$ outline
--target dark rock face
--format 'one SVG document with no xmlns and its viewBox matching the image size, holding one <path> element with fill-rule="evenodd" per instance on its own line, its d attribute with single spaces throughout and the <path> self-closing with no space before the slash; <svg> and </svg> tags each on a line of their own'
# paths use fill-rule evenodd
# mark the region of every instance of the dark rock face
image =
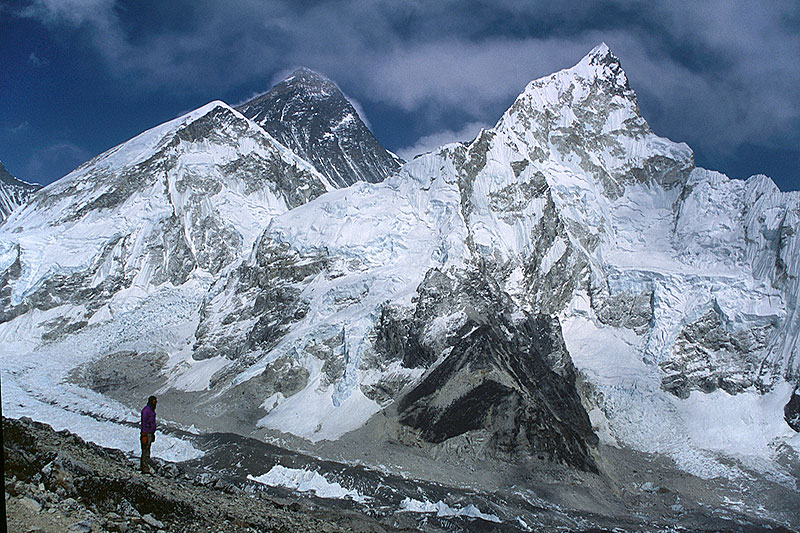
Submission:
<svg viewBox="0 0 800 533">
<path fill-rule="evenodd" d="M 512 319 L 515 309 L 510 299 L 499 287 L 476 272 L 454 279 L 438 271 L 431 271 L 420 288 L 414 315 L 403 320 L 385 312 L 380 322 L 376 346 L 387 357 L 402 358 L 404 366 L 428 367 L 441 357 L 441 362 L 399 399 L 397 410 L 401 424 L 417 431 L 422 440 L 436 444 L 471 431 L 481 431 L 489 435 L 489 450 L 500 457 L 516 457 L 527 454 L 535 454 L 588 471 L 597 471 L 589 450 L 597 441 L 576 389 L 574 368 L 565 347 L 557 319 L 544 315 L 522 315 L 521 319 Z M 446 314 L 458 309 L 465 317 L 457 327 L 432 340 L 426 327 L 434 317 Z M 413 348 L 407 352 L 397 349 L 402 343 Z"/>
<path fill-rule="evenodd" d="M 399 311 L 390 307 L 383 307 L 377 326 L 377 335 L 375 343 L 376 350 L 384 356 L 384 360 L 401 360 L 404 367 L 409 368 L 426 367 L 435 361 L 436 355 L 434 351 L 423 346 L 419 340 L 420 333 L 418 324 L 413 321 L 404 320 Z"/>
<path fill-rule="evenodd" d="M 543 315 L 528 318 L 517 326 L 501 320 L 480 325 L 470 321 L 461 328 L 462 337 L 456 342 L 450 355 L 420 383 L 400 400 L 399 411 L 402 423 L 418 430 L 425 441 L 438 443 L 472 430 L 486 429 L 491 435 L 491 447 L 502 455 L 545 454 L 552 461 L 562 462 L 581 469 L 595 471 L 596 467 L 587 448 L 596 442 L 589 420 L 576 391 L 572 368 L 565 377 L 553 371 L 546 360 L 556 350 L 563 349 L 557 322 Z"/>
<path fill-rule="evenodd" d="M 15 177 L 6 169 L 4 165 L 0 161 L 0 225 L 4 222 L 13 210 L 26 203 L 29 197 L 42 187 L 37 184 L 33 184 L 22 181 Z"/>
<path fill-rule="evenodd" d="M 301 68 L 268 92 L 240 106 L 237 110 L 260 125 L 278 141 L 312 164 L 337 187 L 346 187 L 358 181 L 379 182 L 398 169 L 402 162 L 382 146 L 365 125 L 354 108 L 333 82 L 308 69 Z"/>
<path fill-rule="evenodd" d="M 797 432 L 800 432 L 800 392 L 796 388 L 786 406 L 785 404 L 784 411 L 785 419 L 791 428 Z"/>
<path fill-rule="evenodd" d="M 693 389 L 708 393 L 721 388 L 730 394 L 739 393 L 753 385 L 760 361 L 756 356 L 767 345 L 770 335 L 775 330 L 773 325 L 731 332 L 726 329 L 717 310 L 712 309 L 693 323 L 686 325 L 676 339 L 673 358 L 660 364 L 661 369 L 666 373 L 661 383 L 664 389 L 681 398 L 687 398 Z"/>
</svg>

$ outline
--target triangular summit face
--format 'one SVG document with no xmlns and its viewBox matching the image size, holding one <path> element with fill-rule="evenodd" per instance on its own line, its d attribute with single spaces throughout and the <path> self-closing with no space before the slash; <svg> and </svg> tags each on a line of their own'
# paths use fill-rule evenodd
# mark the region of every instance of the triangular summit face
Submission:
<svg viewBox="0 0 800 533">
<path fill-rule="evenodd" d="M 379 182 L 399 168 L 402 162 L 393 154 L 384 148 L 364 123 L 353 106 L 333 82 L 308 68 L 300 68 L 266 93 L 238 107 L 237 110 L 257 123 L 281 143 L 309 162 L 339 188 L 348 186 L 358 181 Z"/>
<path fill-rule="evenodd" d="M 694 165 L 693 154 L 689 147 L 657 136 L 641 114 L 636 96 L 618 59 L 603 42 L 572 67 L 532 81 L 498 122 L 495 131 L 510 137 L 518 149 L 539 162 L 552 161 L 579 172 L 589 171 L 609 197 L 620 196 L 627 184 L 644 181 L 654 181 L 669 187 L 684 183 Z"/>
</svg>

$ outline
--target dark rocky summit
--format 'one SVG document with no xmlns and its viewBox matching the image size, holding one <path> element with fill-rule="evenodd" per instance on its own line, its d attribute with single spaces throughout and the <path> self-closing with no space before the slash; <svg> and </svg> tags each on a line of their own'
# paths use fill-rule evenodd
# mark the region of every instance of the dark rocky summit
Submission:
<svg viewBox="0 0 800 533">
<path fill-rule="evenodd" d="M 307 68 L 301 68 L 266 93 L 238 107 L 238 111 L 256 122 L 278 141 L 312 164 L 337 187 L 345 187 L 358 181 L 379 182 L 399 168 L 402 161 L 383 147 L 366 126 L 352 105 L 332 81 Z"/>
</svg>

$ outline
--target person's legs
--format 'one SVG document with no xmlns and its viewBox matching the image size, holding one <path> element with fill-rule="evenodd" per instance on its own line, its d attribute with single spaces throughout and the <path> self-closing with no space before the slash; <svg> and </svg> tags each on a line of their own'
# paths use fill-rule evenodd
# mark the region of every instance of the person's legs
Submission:
<svg viewBox="0 0 800 533">
<path fill-rule="evenodd" d="M 151 437 L 148 433 L 147 435 L 142 435 L 141 440 L 142 451 L 141 458 L 141 471 L 145 473 L 149 472 L 150 468 L 150 450 L 152 441 Z"/>
</svg>

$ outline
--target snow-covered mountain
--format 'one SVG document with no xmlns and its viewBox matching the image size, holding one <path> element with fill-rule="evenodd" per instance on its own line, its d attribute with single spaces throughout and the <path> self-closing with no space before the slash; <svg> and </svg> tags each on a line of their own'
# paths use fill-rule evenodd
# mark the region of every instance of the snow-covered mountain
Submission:
<svg viewBox="0 0 800 533">
<path fill-rule="evenodd" d="M 222 102 L 213 102 L 186 115 L 148 131 L 96 157 L 48 187 L 5 222 L 0 252 L 5 273 L 1 312 L 6 320 L 33 310 L 43 311 L 67 304 L 75 306 L 48 327 L 43 338 L 51 338 L 106 319 L 116 313 L 115 296 L 144 295 L 163 283 L 180 285 L 191 279 L 215 275 L 247 253 L 268 219 L 333 189 L 331 184 L 312 167 L 272 139 L 263 130 Z"/>
<path fill-rule="evenodd" d="M 466 304 L 450 304 L 417 318 L 403 349 L 381 354 L 380 338 L 388 316 L 401 323 L 422 312 L 409 306 L 411 298 L 422 299 L 425 278 L 438 269 L 460 281 L 474 268 L 514 302 L 510 313 L 484 301 L 480 316 L 505 315 L 520 317 L 543 312 L 560 315 L 564 326 L 576 330 L 565 338 L 573 359 L 583 362 L 588 375 L 609 362 L 581 344 L 586 335 L 605 334 L 630 345 L 624 350 L 648 372 L 656 396 L 669 391 L 666 402 L 721 389 L 730 394 L 765 389 L 797 375 L 792 279 L 796 279 L 790 214 L 798 204 L 797 194 L 782 194 L 763 176 L 742 183 L 694 167 L 691 149 L 656 136 L 640 115 L 633 91 L 613 54 L 601 45 L 573 68 L 532 82 L 493 129 L 482 132 L 470 146 L 455 144 L 414 160 L 380 186 L 359 185 L 335 192 L 272 221 L 249 260 L 218 285 L 202 315 L 198 349 L 225 358 L 233 388 L 243 388 L 266 369 L 277 384 L 285 373 L 302 374 L 304 387 L 288 395 L 269 386 L 268 414 L 258 423 L 313 439 L 335 436 L 360 424 L 451 350 L 457 332 L 469 321 Z M 606 384 L 596 375 L 597 398 L 609 398 L 603 387 L 619 387 L 616 379 Z M 295 422 L 311 401 L 330 406 Z M 428 355 L 409 362 L 408 346 L 417 346 Z M 340 411 L 346 420 L 335 417 L 336 406 L 358 401 L 359 406 Z M 460 299 L 451 286 L 446 299 Z"/>
<path fill-rule="evenodd" d="M 25 182 L 15 177 L 6 169 L 4 165 L 0 161 L 0 225 L 4 222 L 13 210 L 23 205 L 34 192 L 42 187 L 37 184 L 33 184 Z"/>
<path fill-rule="evenodd" d="M 341 139 L 372 139 L 371 133 L 336 138 L 341 118 L 352 110 L 333 84 L 303 69 L 265 95 L 235 110 L 218 101 L 145 133 L 92 160 L 44 190 L 0 227 L 0 326 L 4 411 L 79 424 L 85 411 L 107 421 L 136 420 L 128 402 L 158 392 L 165 416 L 182 425 L 339 445 L 337 453 L 398 443 L 419 454 L 512 461 L 535 458 L 602 475 L 610 447 L 666 456 L 681 469 L 697 476 L 748 479 L 751 470 L 797 492 L 790 465 L 797 463 L 800 437 L 786 422 L 796 416 L 785 409 L 800 378 L 798 293 L 800 194 L 780 192 L 764 175 L 740 181 L 695 166 L 690 147 L 657 136 L 645 121 L 619 61 L 605 45 L 599 45 L 573 67 L 531 82 L 496 124 L 468 144 L 455 143 L 414 159 L 392 173 L 395 160 L 382 147 L 366 144 L 374 158 L 359 158 Z M 339 161 L 365 161 L 364 171 L 343 172 Z"/>
<path fill-rule="evenodd" d="M 281 143 L 312 164 L 336 186 L 341 187 L 351 185 L 357 181 L 378 182 L 396 171 L 403 161 L 384 148 L 367 127 L 353 106 L 332 81 L 307 68 L 300 68 L 269 91 L 236 108 L 243 114 L 253 120 Z"/>
</svg>

